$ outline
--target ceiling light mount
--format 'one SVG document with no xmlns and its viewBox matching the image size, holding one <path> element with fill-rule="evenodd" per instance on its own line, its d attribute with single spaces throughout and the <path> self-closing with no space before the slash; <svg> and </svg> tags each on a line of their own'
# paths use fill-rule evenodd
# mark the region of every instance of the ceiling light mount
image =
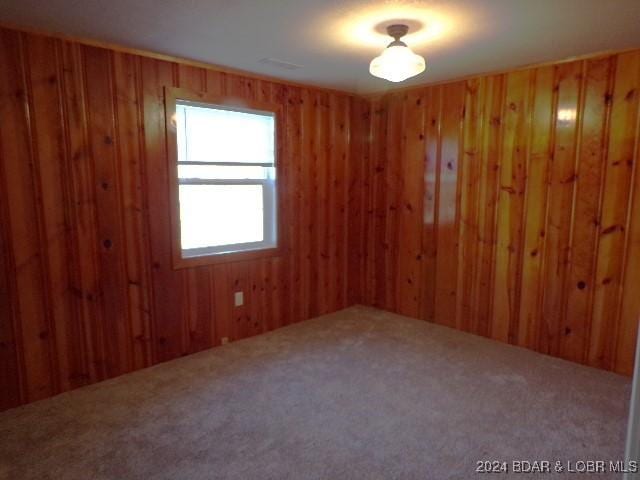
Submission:
<svg viewBox="0 0 640 480">
<path fill-rule="evenodd" d="M 389 36 L 395 39 L 391 44 L 396 44 L 396 42 L 399 44 L 406 45 L 405 43 L 399 40 L 408 33 L 409 27 L 403 24 L 394 24 L 386 27 L 386 30 Z"/>
<path fill-rule="evenodd" d="M 408 33 L 409 27 L 403 24 L 392 24 L 387 27 L 387 33 L 394 39 L 380 55 L 372 60 L 370 64 L 370 73 L 375 76 L 393 82 L 400 82 L 406 79 L 417 75 L 425 70 L 425 62 L 424 58 L 416 54 L 400 39 Z"/>
</svg>

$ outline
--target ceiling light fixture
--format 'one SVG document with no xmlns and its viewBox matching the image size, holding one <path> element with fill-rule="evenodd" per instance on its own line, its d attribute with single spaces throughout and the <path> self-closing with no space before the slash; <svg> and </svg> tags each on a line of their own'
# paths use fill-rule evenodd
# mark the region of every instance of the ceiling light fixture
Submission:
<svg viewBox="0 0 640 480">
<path fill-rule="evenodd" d="M 385 79 L 392 82 L 400 82 L 416 75 L 417 75 L 425 70 L 425 61 L 423 57 L 414 53 L 400 38 L 406 35 L 408 31 L 408 26 L 401 24 L 395 24 L 387 27 L 387 32 L 394 39 L 380 55 L 372 60 L 370 64 L 370 73 L 374 76 Z"/>
</svg>

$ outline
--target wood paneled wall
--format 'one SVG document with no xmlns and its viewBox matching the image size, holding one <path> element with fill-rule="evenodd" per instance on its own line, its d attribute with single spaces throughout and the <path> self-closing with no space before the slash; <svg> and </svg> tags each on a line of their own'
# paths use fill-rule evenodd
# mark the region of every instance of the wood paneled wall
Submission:
<svg viewBox="0 0 640 480">
<path fill-rule="evenodd" d="M 640 175 L 639 171 L 640 51 L 394 92 L 366 99 L 331 91 L 276 82 L 0 28 L 0 410 L 221 344 L 222 338 L 236 340 L 358 303 L 365 303 L 602 368 L 631 374 L 640 304 Z M 245 99 L 269 100 L 284 105 L 283 146 L 278 167 L 284 254 L 275 258 L 177 270 L 171 265 L 163 86 L 177 86 Z M 233 306 L 233 291 L 245 291 L 245 306 Z"/>
<path fill-rule="evenodd" d="M 350 249 L 357 249 L 362 235 L 349 225 L 364 224 L 362 172 L 366 124 L 350 121 L 366 110 L 367 102 L 345 94 L 266 81 L 9 30 L 0 30 L 0 351 L 0 409 L 38 399 L 220 344 L 224 336 L 233 341 L 338 309 L 356 301 L 349 285 Z M 283 135 L 284 147 L 278 161 L 284 254 L 276 258 L 173 271 L 171 260 L 163 88 L 166 84 L 245 99 L 272 101 L 284 105 Z M 245 306 L 233 306 L 233 291 L 244 290 Z"/>
<path fill-rule="evenodd" d="M 366 222 L 365 303 L 593 366 L 631 375 L 640 307 L 640 190 L 639 153 L 640 51 L 628 53 L 469 79 L 446 84 L 394 92 L 371 99 L 369 118 L 371 142 L 366 180 L 369 186 Z"/>
</svg>

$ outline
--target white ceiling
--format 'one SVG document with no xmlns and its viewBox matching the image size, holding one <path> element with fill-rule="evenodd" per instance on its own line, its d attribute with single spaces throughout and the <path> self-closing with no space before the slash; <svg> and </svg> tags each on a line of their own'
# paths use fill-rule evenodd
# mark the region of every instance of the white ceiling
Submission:
<svg viewBox="0 0 640 480">
<path fill-rule="evenodd" d="M 384 90 L 398 85 L 428 83 L 607 50 L 640 47 L 640 0 L 287 0 L 0 0 L 0 22 L 108 42 L 291 80 L 362 93 Z M 371 77 L 368 72 L 368 62 L 383 49 L 390 39 L 383 34 L 384 26 L 394 20 L 406 20 L 413 28 L 404 40 L 427 60 L 427 72 L 401 84 L 393 84 Z M 261 62 L 265 57 L 300 65 L 299 69 L 291 70 Z"/>
</svg>

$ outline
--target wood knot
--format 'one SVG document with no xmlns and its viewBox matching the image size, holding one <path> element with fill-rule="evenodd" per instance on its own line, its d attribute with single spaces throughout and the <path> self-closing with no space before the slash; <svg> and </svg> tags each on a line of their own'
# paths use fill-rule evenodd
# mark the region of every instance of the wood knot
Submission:
<svg viewBox="0 0 640 480">
<path fill-rule="evenodd" d="M 634 99 L 636 91 L 635 87 L 634 89 L 629 90 L 625 97 L 625 101 L 630 101 Z"/>
</svg>

